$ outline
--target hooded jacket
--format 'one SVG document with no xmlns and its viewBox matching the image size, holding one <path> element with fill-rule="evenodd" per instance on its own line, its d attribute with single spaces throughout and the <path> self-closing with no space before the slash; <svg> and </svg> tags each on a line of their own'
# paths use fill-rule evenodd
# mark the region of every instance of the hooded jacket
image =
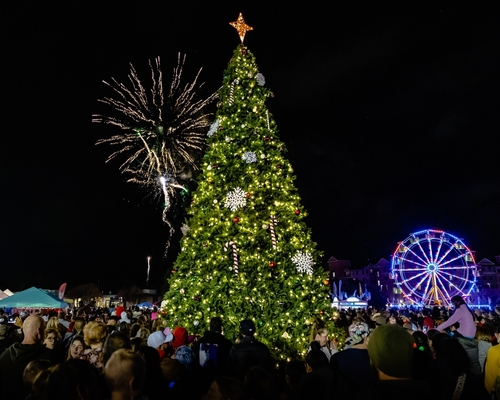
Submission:
<svg viewBox="0 0 500 400">
<path fill-rule="evenodd" d="M 32 361 L 41 359 L 45 359 L 53 362 L 53 351 L 42 344 L 27 344 L 15 343 L 4 351 L 0 356 L 0 398 L 12 400 L 24 400 L 29 394 L 23 384 L 23 373 L 26 366 Z"/>
</svg>

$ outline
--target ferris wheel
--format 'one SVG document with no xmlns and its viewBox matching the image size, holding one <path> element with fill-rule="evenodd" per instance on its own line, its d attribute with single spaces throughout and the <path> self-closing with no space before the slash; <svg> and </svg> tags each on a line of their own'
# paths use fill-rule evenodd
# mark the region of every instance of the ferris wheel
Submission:
<svg viewBox="0 0 500 400">
<path fill-rule="evenodd" d="M 412 234 L 398 245 L 392 257 L 391 272 L 396 285 L 406 301 L 419 306 L 428 306 L 432 305 L 449 306 L 451 297 L 458 295 L 467 298 L 476 287 L 476 266 L 473 254 L 465 245 L 462 240 L 446 232 L 437 230 L 425 230 Z"/>
</svg>

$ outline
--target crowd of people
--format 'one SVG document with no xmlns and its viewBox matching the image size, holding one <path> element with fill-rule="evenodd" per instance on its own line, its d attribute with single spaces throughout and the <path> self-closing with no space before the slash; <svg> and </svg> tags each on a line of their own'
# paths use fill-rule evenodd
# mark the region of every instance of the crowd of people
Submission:
<svg viewBox="0 0 500 400">
<path fill-rule="evenodd" d="M 276 363 L 266 345 L 258 339 L 254 322 L 250 319 L 240 321 L 240 336 L 234 343 L 223 336 L 223 319 L 212 317 L 207 331 L 201 336 L 191 334 L 183 326 L 161 327 L 156 309 L 124 308 L 122 303 L 112 310 L 88 307 L 62 311 L 33 310 L 10 315 L 0 309 L 0 398 L 12 400 L 103 399 L 119 400 L 194 399 L 216 400 L 231 399 L 279 400 L 308 399 L 492 399 L 500 390 L 500 349 L 497 344 L 500 333 L 500 307 L 493 311 L 469 308 L 461 296 L 451 298 L 453 310 L 437 307 L 429 309 L 386 309 L 341 310 L 335 317 L 336 330 L 345 330 L 345 342 L 328 331 L 326 321 L 318 319 L 311 328 L 311 339 L 304 358 Z"/>
</svg>

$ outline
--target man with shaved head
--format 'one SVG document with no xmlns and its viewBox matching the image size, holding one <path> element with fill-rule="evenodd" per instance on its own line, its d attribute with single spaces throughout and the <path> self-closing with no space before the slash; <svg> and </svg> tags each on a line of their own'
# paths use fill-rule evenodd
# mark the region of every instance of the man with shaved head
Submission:
<svg viewBox="0 0 500 400">
<path fill-rule="evenodd" d="M 23 384 L 23 373 L 25 368 L 31 361 L 45 359 L 53 362 L 53 357 L 52 350 L 48 349 L 43 343 L 45 327 L 45 322 L 40 316 L 32 315 L 25 320 L 22 327 L 23 335 L 23 341 L 20 343 L 15 343 L 4 351 L 0 356 L 0 399 L 21 400 L 26 398 L 28 394 Z"/>
</svg>

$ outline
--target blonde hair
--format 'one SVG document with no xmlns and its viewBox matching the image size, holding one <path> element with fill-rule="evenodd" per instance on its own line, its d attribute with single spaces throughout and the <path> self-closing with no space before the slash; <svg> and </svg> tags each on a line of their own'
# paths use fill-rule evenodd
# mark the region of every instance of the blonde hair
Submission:
<svg viewBox="0 0 500 400">
<path fill-rule="evenodd" d="M 328 330 L 325 325 L 323 321 L 319 319 L 316 319 L 312 326 L 311 331 L 310 338 L 309 342 L 315 341 L 317 335 L 322 335 L 323 333 L 327 333 L 328 335 Z"/>
<path fill-rule="evenodd" d="M 478 340 L 486 341 L 487 342 L 491 342 L 492 340 L 492 335 L 490 330 L 486 329 L 483 327 L 478 326 L 476 332 L 475 338 Z"/>
<path fill-rule="evenodd" d="M 52 317 L 47 321 L 46 325 L 46 329 L 52 329 L 59 330 L 59 322 L 57 317 Z"/>
<path fill-rule="evenodd" d="M 83 331 L 85 344 L 89 346 L 94 345 L 101 343 L 104 343 L 107 333 L 106 325 L 102 322 L 92 321 L 85 325 Z"/>
</svg>

